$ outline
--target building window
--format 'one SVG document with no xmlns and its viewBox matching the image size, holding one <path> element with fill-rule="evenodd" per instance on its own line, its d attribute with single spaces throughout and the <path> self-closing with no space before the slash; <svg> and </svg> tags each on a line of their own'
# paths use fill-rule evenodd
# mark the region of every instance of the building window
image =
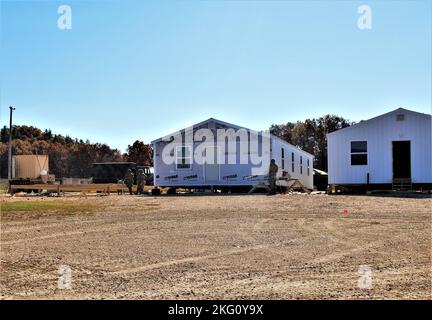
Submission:
<svg viewBox="0 0 432 320">
<path fill-rule="evenodd" d="M 399 121 L 404 121 L 405 117 L 404 118 L 404 114 L 397 114 L 396 116 L 396 120 Z"/>
<path fill-rule="evenodd" d="M 176 149 L 176 168 L 179 169 L 190 169 L 191 167 L 191 147 L 189 146 L 177 146 Z"/>
<path fill-rule="evenodd" d="M 310 173 L 310 161 L 311 160 L 307 159 L 307 174 L 309 177 Z"/>
<path fill-rule="evenodd" d="M 351 141 L 351 165 L 367 165 L 367 141 Z"/>
<path fill-rule="evenodd" d="M 302 167 L 303 162 L 302 159 L 303 159 L 301 155 L 300 158 L 300 174 L 303 174 L 303 165 Z"/>
<path fill-rule="evenodd" d="M 284 163 L 285 165 L 285 155 L 284 148 L 281 148 L 281 156 L 282 162 L 281 160 L 282 164 L 282 170 L 286 169 L 285 168 Z"/>
<path fill-rule="evenodd" d="M 294 157 L 294 152 L 291 153 L 292 163 L 292 172 L 296 171 L 295 170 Z"/>
</svg>

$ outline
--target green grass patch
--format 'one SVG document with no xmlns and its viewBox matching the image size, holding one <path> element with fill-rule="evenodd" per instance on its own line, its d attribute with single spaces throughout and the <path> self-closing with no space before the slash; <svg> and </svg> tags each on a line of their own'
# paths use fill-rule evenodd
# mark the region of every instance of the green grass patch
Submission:
<svg viewBox="0 0 432 320">
<path fill-rule="evenodd" d="M 0 181 L 0 192 L 6 192 L 8 189 L 8 181 Z"/>
<path fill-rule="evenodd" d="M 6 220 L 37 219 L 45 216 L 58 215 L 90 214 L 97 210 L 101 210 L 103 208 L 99 205 L 84 203 L 77 203 L 70 201 L 33 201 L 30 200 L 26 201 L 20 201 L 2 202 L 0 205 L 1 219 Z"/>
<path fill-rule="evenodd" d="M 22 211 L 57 211 L 76 212 L 89 211 L 97 208 L 97 206 L 86 204 L 78 204 L 71 202 L 63 201 L 59 202 L 53 201 L 16 201 L 12 202 L 5 202 L 1 204 L 1 212 Z"/>
</svg>

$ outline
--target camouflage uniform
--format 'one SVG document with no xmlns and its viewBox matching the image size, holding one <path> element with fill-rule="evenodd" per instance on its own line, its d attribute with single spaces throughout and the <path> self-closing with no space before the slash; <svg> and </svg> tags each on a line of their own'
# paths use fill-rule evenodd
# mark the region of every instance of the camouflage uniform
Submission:
<svg viewBox="0 0 432 320">
<path fill-rule="evenodd" d="M 131 169 L 128 169 L 128 170 L 125 176 L 124 181 L 124 182 L 128 188 L 130 195 L 132 195 L 132 189 L 134 178 L 134 174 L 133 174 Z"/>
<path fill-rule="evenodd" d="M 276 192 L 276 175 L 278 170 L 278 166 L 276 164 L 274 159 L 272 159 L 270 163 L 269 170 L 269 178 L 270 194 L 275 194 Z"/>
<path fill-rule="evenodd" d="M 139 169 L 138 171 L 137 178 L 137 194 L 142 194 L 144 193 L 144 189 L 146 177 L 144 173 L 143 169 Z"/>
</svg>

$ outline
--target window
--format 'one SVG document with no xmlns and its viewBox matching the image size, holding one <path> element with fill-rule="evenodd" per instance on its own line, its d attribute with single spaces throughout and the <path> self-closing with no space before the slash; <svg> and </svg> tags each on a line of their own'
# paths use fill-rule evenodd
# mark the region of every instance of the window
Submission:
<svg viewBox="0 0 432 320">
<path fill-rule="evenodd" d="M 176 149 L 176 168 L 179 169 L 190 169 L 191 167 L 191 147 L 189 146 L 177 146 Z"/>
<path fill-rule="evenodd" d="M 296 171 L 295 170 L 294 161 L 294 152 L 291 153 L 292 163 L 292 172 Z"/>
<path fill-rule="evenodd" d="M 303 174 L 303 165 L 302 167 L 303 162 L 302 159 L 303 159 L 301 155 L 300 158 L 300 174 Z"/>
<path fill-rule="evenodd" d="M 351 141 L 351 165 L 367 165 L 367 141 Z"/>
<path fill-rule="evenodd" d="M 310 173 L 310 161 L 311 160 L 307 159 L 307 174 L 309 177 Z"/>
<path fill-rule="evenodd" d="M 404 114 L 397 114 L 396 117 L 396 121 L 404 121 L 405 117 L 404 118 Z"/>
<path fill-rule="evenodd" d="M 285 165 L 285 155 L 284 148 L 281 148 L 281 156 L 282 162 L 281 160 L 282 164 L 282 170 L 286 169 L 285 168 L 284 163 Z"/>
<path fill-rule="evenodd" d="M 367 153 L 367 141 L 352 141 L 351 144 L 351 153 Z"/>
</svg>

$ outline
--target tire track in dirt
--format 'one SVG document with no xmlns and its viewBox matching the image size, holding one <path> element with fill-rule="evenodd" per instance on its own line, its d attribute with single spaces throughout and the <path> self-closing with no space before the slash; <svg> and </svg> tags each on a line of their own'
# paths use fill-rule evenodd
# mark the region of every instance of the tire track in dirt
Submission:
<svg viewBox="0 0 432 320">
<path fill-rule="evenodd" d="M 40 219 L 33 219 L 29 221 L 9 222 L 0 221 L 2 224 L 2 229 L 8 229 L 2 231 L 2 233 L 17 232 L 31 230 L 37 227 L 41 228 L 58 227 L 58 226 L 63 227 L 65 223 L 72 223 L 76 222 L 81 223 L 105 222 L 108 220 L 105 218 L 100 218 L 98 213 L 92 216 L 86 216 L 83 220 L 82 216 L 72 215 L 65 216 L 66 219 L 59 222 L 58 216 L 57 218 L 50 218 L 44 217 Z M 151 204 L 146 204 L 146 207 L 150 206 L 151 209 L 147 208 L 143 208 L 145 211 L 145 215 L 159 211 L 153 208 L 155 204 Z M 117 213 L 114 211 L 103 211 L 104 214 L 111 212 L 113 214 Z M 114 214 L 111 220 L 115 221 L 116 216 Z M 135 208 L 134 211 L 140 213 L 142 213 Z"/>
<path fill-rule="evenodd" d="M 305 218 L 298 219 L 299 226 L 312 233 L 319 235 L 336 243 L 351 247 L 346 250 L 340 251 L 341 252 L 332 253 L 316 258 L 311 261 L 313 263 L 324 263 L 339 259 L 345 256 L 366 250 L 367 249 L 372 249 L 385 243 L 385 240 L 379 240 L 371 242 L 365 245 L 357 243 L 349 237 L 344 236 L 342 233 L 338 232 L 334 225 L 332 220 L 326 221 L 325 220 L 323 224 L 326 228 L 333 235 L 322 235 L 321 231 L 317 229 L 310 226 L 305 226 Z M 345 238 L 342 240 L 339 238 L 341 237 Z M 380 251 L 374 250 L 376 252 Z"/>
<path fill-rule="evenodd" d="M 46 229 L 60 227 L 64 228 L 66 224 L 72 225 L 77 224 L 75 225 L 90 223 L 106 222 L 106 219 L 88 220 L 81 220 L 76 219 L 72 220 L 66 220 L 60 223 L 53 223 L 45 224 L 47 223 L 34 224 L 30 226 L 13 226 L 3 225 L 3 228 L 8 228 L 8 230 L 2 230 L 1 233 L 3 235 L 14 233 L 18 233 L 32 231 L 36 229 Z"/>
<path fill-rule="evenodd" d="M 323 234 L 322 232 L 323 231 L 306 224 L 306 218 L 301 218 L 297 220 L 297 224 L 304 230 L 329 240 L 339 245 L 343 245 L 349 249 L 341 251 L 343 252 L 332 253 L 319 257 L 308 262 L 308 264 L 317 264 L 324 263 L 339 259 L 347 255 L 362 251 L 368 249 L 370 249 L 383 243 L 385 241 L 375 241 L 365 246 L 356 244 L 354 241 L 347 242 L 346 239 L 342 240 L 345 236 L 335 228 L 333 221 L 326 221 L 322 224 L 330 233 Z M 268 275 L 262 275 L 254 278 L 235 280 L 221 286 L 216 287 L 213 289 L 224 289 L 224 291 L 234 291 L 242 287 L 259 286 L 262 290 L 271 277 Z M 279 279 L 276 283 L 274 278 L 272 278 L 272 285 L 267 286 L 266 289 L 271 291 L 286 290 L 291 287 L 296 287 L 304 285 L 303 281 L 288 281 L 285 279 Z M 285 250 L 280 249 L 275 246 L 268 245 L 267 250 L 283 256 L 291 254 Z M 256 223 L 253 227 L 253 231 L 261 230 L 263 226 L 269 219 L 265 218 Z M 248 234 L 243 231 L 239 234 L 246 236 L 247 239 L 256 242 L 256 240 Z M 275 270 L 279 273 L 293 272 L 291 268 L 284 269 Z"/>
<path fill-rule="evenodd" d="M 337 236 L 336 238 L 332 233 L 330 234 L 324 234 L 321 232 L 323 231 L 306 224 L 306 219 L 304 218 L 299 218 L 297 221 L 298 226 L 299 226 L 303 229 L 313 234 L 323 238 L 328 239 L 333 242 L 335 243 L 342 244 L 346 246 L 348 242 L 340 240 Z M 329 231 L 335 230 L 333 226 L 329 227 L 329 223 L 327 225 L 325 221 L 323 224 Z"/>
<path fill-rule="evenodd" d="M 56 233 L 48 235 L 30 238 L 14 240 L 4 241 L 1 242 L 1 245 L 8 245 L 20 243 L 24 243 L 42 240 L 53 239 L 60 237 L 65 237 L 84 234 L 89 233 L 95 233 L 99 232 L 110 231 L 114 229 L 120 229 L 126 226 L 136 224 L 140 224 L 144 221 L 139 221 L 127 222 L 117 223 L 113 226 L 101 227 L 97 228 L 66 232 L 60 233 Z"/>
<path fill-rule="evenodd" d="M 255 237 L 251 236 L 251 234 L 257 231 L 262 230 L 262 225 L 271 219 L 267 218 L 264 218 L 262 219 L 261 219 L 252 226 L 252 231 L 248 232 L 244 228 L 237 230 L 237 232 L 241 237 L 244 240 L 251 243 L 256 243 L 257 241 L 257 239 Z"/>
<path fill-rule="evenodd" d="M 193 257 L 179 259 L 166 261 L 144 266 L 132 268 L 124 269 L 116 271 L 111 272 L 108 274 L 115 275 L 122 275 L 132 273 L 134 273 L 156 269 L 184 263 L 195 262 L 209 259 L 213 259 L 242 253 L 254 250 L 259 250 L 269 248 L 265 245 L 257 245 L 253 246 L 239 249 L 233 249 L 225 251 L 215 254 L 205 255 Z"/>
<path fill-rule="evenodd" d="M 302 229 L 320 237 L 327 239 L 339 245 L 343 245 L 347 249 L 340 252 L 328 254 L 311 260 L 312 263 L 324 263 L 339 259 L 347 255 L 363 251 L 364 250 L 371 249 L 375 252 L 381 252 L 378 250 L 374 250 L 374 247 L 382 245 L 386 240 L 378 240 L 365 245 L 356 243 L 356 241 L 342 233 L 338 231 L 334 224 L 334 220 L 323 221 L 322 225 L 327 229 L 327 233 L 323 234 L 323 231 L 306 224 L 306 218 L 301 218 L 297 219 L 297 223 Z M 273 245 L 267 244 L 268 250 L 281 255 L 285 256 L 290 253 L 279 248 L 280 245 Z M 255 232 L 262 229 L 264 224 L 271 219 L 267 218 L 263 218 L 254 225 L 252 229 Z M 256 244 L 257 240 L 248 233 L 243 230 L 238 233 L 245 239 Z"/>
</svg>

